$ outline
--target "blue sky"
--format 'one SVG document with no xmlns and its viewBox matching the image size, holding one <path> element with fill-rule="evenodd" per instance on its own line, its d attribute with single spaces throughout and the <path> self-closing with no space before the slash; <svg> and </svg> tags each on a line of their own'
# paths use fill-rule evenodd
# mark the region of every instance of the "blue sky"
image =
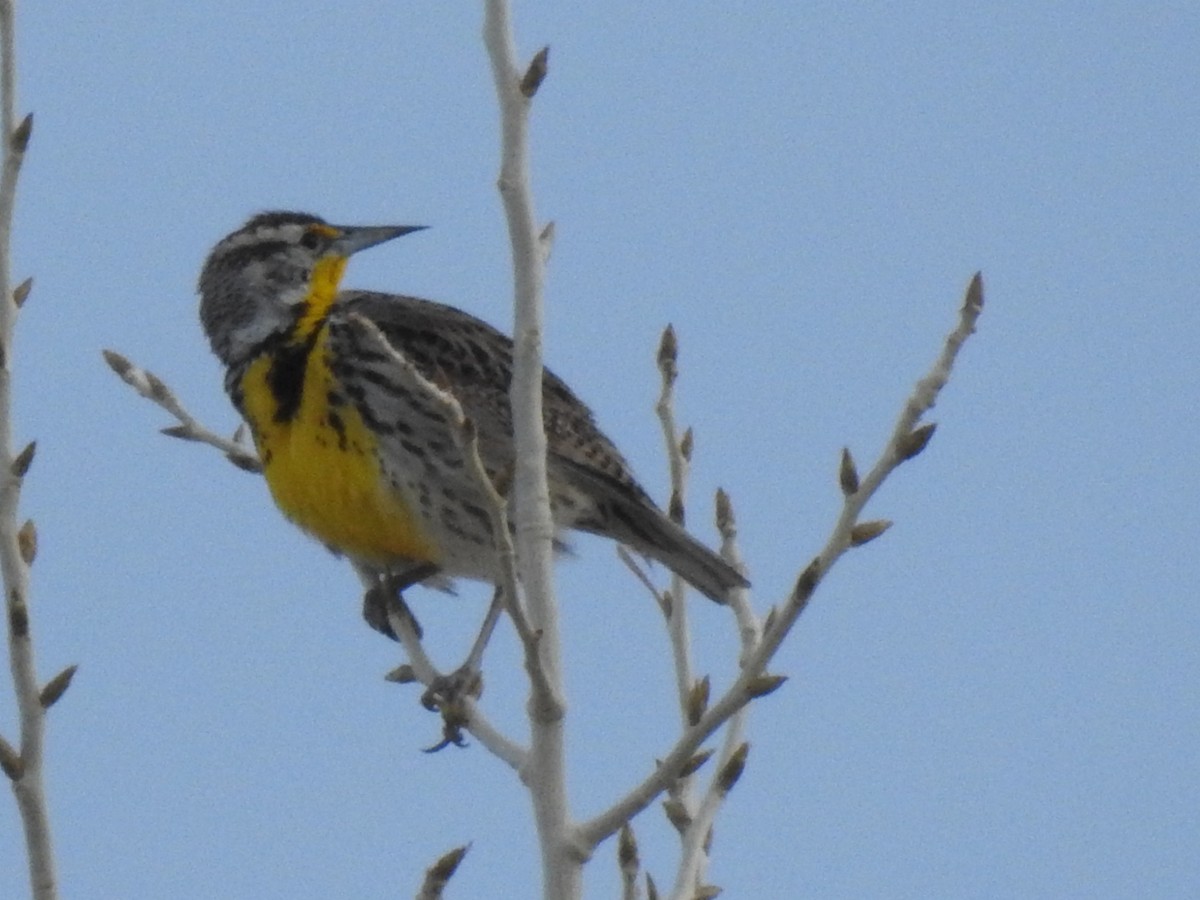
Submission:
<svg viewBox="0 0 1200 900">
<path fill-rule="evenodd" d="M 838 507 L 837 454 L 848 444 L 865 469 L 950 326 L 970 273 L 983 269 L 989 306 L 933 416 L 940 429 L 923 457 L 900 470 L 867 510 L 896 527 L 838 564 L 775 663 L 790 683 L 753 710 L 749 767 L 718 821 L 712 881 L 740 897 L 1181 897 L 1200 881 L 1200 625 L 1196 451 L 1200 378 L 1197 288 L 1200 11 L 1190 4 L 764 4 L 743 14 L 722 3 L 615 3 L 517 6 L 522 52 L 551 44 L 551 74 L 536 102 L 534 166 L 539 214 L 558 223 L 547 287 L 547 362 L 585 397 L 656 497 L 667 484 L 653 409 L 657 334 L 672 321 L 682 342 L 679 414 L 698 434 L 689 524 L 709 542 L 712 489 L 731 491 L 760 609 L 780 599 L 825 537 Z M 112 346 L 164 377 L 207 424 L 229 433 L 237 423 L 196 319 L 195 276 L 210 245 L 258 209 L 296 207 L 342 222 L 428 224 L 431 230 L 356 257 L 347 284 L 416 293 L 460 305 L 504 327 L 510 318 L 508 245 L 496 191 L 497 121 L 475 4 L 214 2 L 23 5 L 19 12 L 21 99 L 37 118 L 16 217 L 15 274 L 37 278 L 16 343 L 17 435 L 40 442 L 23 500 L 42 537 L 32 585 L 37 646 L 44 676 L 77 661 L 78 679 L 50 717 L 49 780 L 64 896 L 80 898 L 377 898 L 412 895 L 424 867 L 450 846 L 473 841 L 451 896 L 535 896 L 538 884 L 529 807 L 513 775 L 479 748 L 424 756 L 439 727 L 410 690 L 383 683 L 397 651 L 362 625 L 353 573 L 281 520 L 261 483 L 206 450 L 157 435 L 169 418 L 116 381 L 98 355 Z M 559 569 L 569 682 L 572 802 L 581 816 L 598 810 L 670 745 L 676 715 L 658 612 L 601 540 L 583 539 Z M 440 660 L 457 662 L 484 604 L 480 589 L 412 598 Z M 503 627 L 487 665 L 487 707 L 519 736 L 523 677 L 511 634 Z M 718 682 L 730 673 L 734 636 L 727 613 L 696 601 L 696 657 Z M 26 889 L 15 810 L 0 803 L 0 897 Z M 669 884 L 674 845 L 654 808 L 636 822 L 647 866 Z M 589 896 L 615 896 L 615 847 L 604 845 L 588 871 Z M 14 735 L 13 701 L 0 692 L 0 729 Z"/>
</svg>

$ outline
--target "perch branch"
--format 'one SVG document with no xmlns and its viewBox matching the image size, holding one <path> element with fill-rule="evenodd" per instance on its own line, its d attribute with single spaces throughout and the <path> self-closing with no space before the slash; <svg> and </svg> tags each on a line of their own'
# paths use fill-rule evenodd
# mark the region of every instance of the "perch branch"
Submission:
<svg viewBox="0 0 1200 900">
<path fill-rule="evenodd" d="M 18 178 L 32 130 L 32 115 L 16 123 L 15 9 L 12 0 L 0 0 L 0 139 L 3 143 L 3 157 L 0 163 L 0 569 L 4 584 L 10 671 L 16 696 L 20 730 L 19 749 L 4 740 L 0 744 L 0 767 L 8 777 L 15 796 L 25 836 L 32 897 L 36 900 L 53 900 L 57 895 L 57 879 L 43 774 L 46 709 L 53 701 L 38 681 L 29 610 L 29 569 L 36 552 L 36 532 L 31 524 L 19 526 L 20 495 L 25 476 L 33 460 L 34 443 L 14 457 L 12 427 L 12 347 L 18 311 L 27 298 L 31 282 L 27 281 L 13 293 L 11 269 L 11 236 Z M 55 679 L 64 690 L 70 677 Z"/>
</svg>

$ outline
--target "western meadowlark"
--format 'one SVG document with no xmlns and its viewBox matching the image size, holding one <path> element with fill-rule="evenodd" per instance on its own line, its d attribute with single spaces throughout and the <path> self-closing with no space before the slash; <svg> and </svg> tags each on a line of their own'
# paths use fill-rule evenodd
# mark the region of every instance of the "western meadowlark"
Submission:
<svg viewBox="0 0 1200 900">
<path fill-rule="evenodd" d="M 227 368 L 225 387 L 250 428 L 272 496 L 284 514 L 302 529 L 372 573 L 406 584 L 436 575 L 496 582 L 496 558 L 486 505 L 463 460 L 449 423 L 435 401 L 415 388 L 396 358 L 365 342 L 359 316 L 375 324 L 391 346 L 428 379 L 448 388 L 475 424 L 482 461 L 492 478 L 512 470 L 514 452 L 508 391 L 512 373 L 512 341 L 490 325 L 458 309 L 415 297 L 339 289 L 349 256 L 358 251 L 420 229 L 407 226 L 343 227 L 300 212 L 268 212 L 254 217 L 214 246 L 199 277 L 200 317 L 213 350 Z M 559 378 L 546 370 L 542 387 L 552 510 L 556 526 L 604 535 L 666 565 L 712 599 L 722 601 L 730 588 L 748 584 L 740 574 L 661 512 L 634 478 L 625 460 L 596 424 L 590 411 Z"/>
</svg>

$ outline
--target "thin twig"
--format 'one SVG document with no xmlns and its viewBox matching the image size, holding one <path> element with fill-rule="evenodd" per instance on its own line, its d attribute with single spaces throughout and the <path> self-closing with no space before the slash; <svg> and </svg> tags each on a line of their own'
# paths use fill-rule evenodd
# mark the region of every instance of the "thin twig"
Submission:
<svg viewBox="0 0 1200 900">
<path fill-rule="evenodd" d="M 660 374 L 660 393 L 655 409 L 660 423 L 668 462 L 671 488 L 669 512 L 682 525 L 685 518 L 687 484 L 690 467 L 690 453 L 685 454 L 675 419 L 675 384 L 678 377 L 678 342 L 673 326 L 668 325 L 662 333 L 657 354 L 657 364 Z M 696 695 L 691 652 L 691 637 L 686 599 L 687 585 L 679 575 L 672 573 L 669 602 L 666 607 L 668 636 L 671 645 L 678 703 L 683 727 L 687 728 L 703 714 L 703 709 L 692 701 L 697 696 L 707 705 L 709 687 L 707 678 L 701 683 L 703 693 Z M 687 837 L 695 831 L 696 791 L 694 773 L 675 778 L 667 787 L 671 804 L 667 809 L 675 811 L 674 820 L 680 825 L 681 853 L 678 872 L 691 872 L 691 884 L 696 884 L 706 859 L 701 860 L 699 846 Z"/>
<path fill-rule="evenodd" d="M 670 600 L 653 582 L 644 568 L 634 557 L 624 545 L 617 544 L 617 556 L 622 562 L 653 597 L 665 616 L 669 615 L 668 605 Z"/>
<path fill-rule="evenodd" d="M 689 467 L 688 460 L 683 453 L 674 415 L 674 386 L 678 372 L 677 364 L 678 344 L 673 327 L 669 324 L 663 331 L 657 355 L 661 384 L 659 397 L 655 408 L 662 430 L 669 468 L 671 491 L 670 511 L 683 520 Z M 672 573 L 670 593 L 670 603 L 666 605 L 668 633 L 672 650 L 678 703 L 683 722 L 687 724 L 688 700 L 694 679 L 691 655 L 691 642 L 686 601 L 687 584 L 680 575 Z M 690 787 L 686 781 L 679 787 L 680 801 L 690 803 Z"/>
<path fill-rule="evenodd" d="M 20 722 L 20 746 L 17 752 L 5 740 L 4 769 L 11 781 L 25 835 L 32 895 L 36 900 L 53 900 L 57 895 L 57 882 L 43 775 L 45 714 L 30 628 L 29 593 L 29 566 L 34 557 L 28 537 L 23 555 L 18 513 L 21 490 L 33 451 L 22 452 L 19 462 L 13 453 L 11 380 L 13 336 L 19 307 L 12 292 L 11 263 L 11 233 L 18 177 L 32 130 L 32 118 L 28 115 L 20 125 L 16 124 L 15 10 L 12 0 L 0 0 L 0 139 L 3 143 L 3 160 L 0 164 L 0 468 L 0 571 L 3 577 L 10 663 Z"/>
<path fill-rule="evenodd" d="M 689 809 L 689 823 L 681 836 L 682 848 L 671 898 L 681 900 L 695 896 L 705 877 L 710 856 L 709 849 L 716 816 L 728 792 L 723 780 L 730 762 L 744 745 L 743 739 L 751 706 L 747 704 L 738 708 L 730 717 L 725 727 L 720 750 L 707 785 L 698 803 Z M 761 626 L 750 605 L 748 589 L 738 588 L 729 592 L 728 603 L 734 611 L 739 627 L 740 650 L 739 664 L 744 670 L 752 659 L 761 636 Z M 737 540 L 736 521 L 731 501 L 724 491 L 718 491 L 716 499 L 716 523 L 722 539 L 721 554 L 733 567 L 741 569 L 743 562 Z"/>
<path fill-rule="evenodd" d="M 525 666 L 531 680 L 537 708 L 541 710 L 541 715 L 553 719 L 561 718 L 565 707 L 560 686 L 551 682 L 540 652 L 542 631 L 533 631 L 518 592 L 517 558 L 509 527 L 506 500 L 496 489 L 487 473 L 479 453 L 477 434 L 467 421 L 460 421 L 460 443 L 469 467 L 483 489 L 493 529 L 493 537 L 500 564 L 500 586 L 507 611 L 513 622 L 524 651 Z"/>
<path fill-rule="evenodd" d="M 252 472 L 262 472 L 261 464 L 252 447 L 238 439 L 242 433 L 241 428 L 234 439 L 227 439 L 205 428 L 185 409 L 173 391 L 158 376 L 134 364 L 116 351 L 104 350 L 103 355 L 106 362 L 120 378 L 142 396 L 150 400 L 168 412 L 178 420 L 179 426 L 163 429 L 163 434 L 185 440 L 207 444 L 221 451 L 231 463 L 244 470 Z"/>
<path fill-rule="evenodd" d="M 800 574 L 792 591 L 770 628 L 766 630 L 756 655 L 765 667 L 809 602 L 817 586 L 840 556 L 852 547 L 852 534 L 862 510 L 890 474 L 901 464 L 915 456 L 914 447 L 922 449 L 932 433 L 928 425 L 918 428 L 918 422 L 933 407 L 940 392 L 947 382 L 960 349 L 974 331 L 983 307 L 984 297 L 981 273 L 976 273 L 969 283 L 955 328 L 948 334 L 938 357 L 930 371 L 918 382 L 899 416 L 891 436 L 871 470 L 861 479 L 856 491 L 844 495 L 842 510 L 824 547 Z"/>
</svg>

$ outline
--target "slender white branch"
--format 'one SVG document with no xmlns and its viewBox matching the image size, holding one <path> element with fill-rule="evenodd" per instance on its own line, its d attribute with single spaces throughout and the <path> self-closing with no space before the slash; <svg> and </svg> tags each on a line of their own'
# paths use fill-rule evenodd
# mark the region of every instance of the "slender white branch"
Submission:
<svg viewBox="0 0 1200 900">
<path fill-rule="evenodd" d="M 32 457 L 32 444 L 21 455 L 14 457 L 12 427 L 12 349 L 18 306 L 12 291 L 11 262 L 11 233 L 18 177 L 31 132 L 32 120 L 28 115 L 20 125 L 16 124 L 15 11 L 13 0 L 0 0 L 0 139 L 3 143 L 3 160 L 0 164 L 0 571 L 3 577 L 10 663 L 20 722 L 20 745 L 17 751 L 6 740 L 0 748 L 0 763 L 11 782 L 25 833 L 32 896 L 37 900 L 53 900 L 57 895 L 57 882 L 43 773 L 46 701 L 39 686 L 30 626 L 28 569 L 34 554 L 32 523 L 24 530 L 18 526 L 20 491 Z M 22 533 L 27 535 L 22 553 Z"/>
<path fill-rule="evenodd" d="M 535 682 L 530 695 L 531 741 L 530 787 L 543 864 L 543 896 L 549 900 L 574 900 L 581 895 L 583 850 L 571 844 L 572 825 L 566 792 L 566 766 L 561 643 L 553 581 L 553 523 L 550 510 L 546 455 L 547 445 L 542 416 L 542 293 L 546 242 L 540 241 L 531 188 L 528 135 L 530 102 L 546 75 L 548 49 L 540 50 L 523 74 L 519 69 L 508 0 L 484 0 L 484 42 L 491 62 L 501 119 L 501 161 L 498 185 L 504 206 L 512 248 L 514 280 L 514 369 L 510 388 L 515 448 L 514 496 L 516 545 L 521 578 L 532 625 L 539 633 L 539 650 L 544 670 L 558 702 L 547 706 Z"/>
<path fill-rule="evenodd" d="M 698 804 L 690 811 L 690 820 L 682 835 L 682 851 L 674 885 L 670 897 L 674 900 L 686 900 L 697 895 L 705 877 L 710 857 L 709 847 L 717 813 L 729 790 L 724 781 L 727 768 L 742 746 L 750 709 L 748 704 L 737 709 L 730 717 L 724 730 L 721 748 L 709 769 L 713 772 Z M 734 612 L 739 628 L 740 649 L 739 665 L 744 669 L 751 660 L 761 636 L 761 627 L 750 605 L 748 588 L 731 590 L 728 602 Z M 721 555 L 739 570 L 743 562 L 736 538 L 736 524 L 731 502 L 724 491 L 718 491 L 716 499 L 716 522 L 722 538 Z"/>
<path fill-rule="evenodd" d="M 800 575 L 780 613 L 766 631 L 755 655 L 764 667 L 787 635 L 806 606 L 820 581 L 843 553 L 856 543 L 855 531 L 861 511 L 890 474 L 902 463 L 919 454 L 932 435 L 934 425 L 917 426 L 922 417 L 933 407 L 940 392 L 947 382 L 960 349 L 974 331 L 983 307 L 984 297 L 981 273 L 976 273 L 969 283 L 955 328 L 949 333 L 931 370 L 917 384 L 907 400 L 888 441 L 870 472 L 851 491 L 843 480 L 844 499 L 842 510 L 824 547 Z"/>
<path fill-rule="evenodd" d="M 685 519 L 687 482 L 690 469 L 691 434 L 686 435 L 687 449 L 679 435 L 674 412 L 675 386 L 678 375 L 678 342 L 673 326 L 667 325 L 661 337 L 656 359 L 660 374 L 660 393 L 655 409 L 661 426 L 669 470 L 671 491 L 668 507 L 670 515 L 682 524 Z M 681 724 L 686 729 L 696 715 L 694 697 L 701 697 L 707 704 L 708 680 L 697 686 L 691 655 L 691 634 L 688 617 L 687 586 L 679 574 L 673 574 L 665 607 L 668 635 L 671 646 Z M 702 862 L 697 857 L 699 850 L 688 841 L 688 834 L 695 830 L 696 794 L 695 773 L 678 777 L 667 786 L 676 813 L 673 819 L 681 826 L 680 835 L 682 843 L 679 871 L 692 873 L 691 884 L 696 885 Z"/>
<path fill-rule="evenodd" d="M 233 439 L 228 439 L 214 433 L 203 426 L 184 408 L 173 391 L 162 380 L 152 373 L 135 365 L 122 355 L 113 350 L 104 350 L 103 354 L 105 361 L 122 380 L 140 394 L 165 410 L 177 419 L 179 426 L 163 429 L 163 433 L 169 436 L 210 445 L 223 452 L 228 460 L 238 467 L 250 472 L 261 472 L 261 464 L 253 448 L 240 439 L 244 429 L 239 430 Z"/>
<path fill-rule="evenodd" d="M 533 624 L 544 633 L 542 655 L 553 680 L 561 683 L 556 606 L 553 588 L 553 540 L 555 531 L 550 509 L 542 403 L 542 317 L 545 246 L 536 222 L 529 169 L 528 120 L 531 98 L 545 74 L 546 51 L 540 52 L 523 77 L 517 68 L 515 43 L 507 0 L 485 0 L 484 40 L 490 57 L 501 113 L 502 143 L 498 185 L 505 210 L 512 249 L 514 278 L 514 358 L 510 401 L 512 405 L 515 452 L 514 491 L 518 561 Z"/>
<path fill-rule="evenodd" d="M 468 466 L 486 497 L 493 530 L 493 537 L 500 564 L 499 583 L 507 610 L 513 622 L 525 652 L 527 669 L 535 688 L 542 696 L 541 702 L 547 704 L 560 704 L 540 659 L 539 649 L 540 637 L 531 627 L 519 594 L 516 551 L 512 543 L 505 498 L 499 493 L 488 474 L 479 454 L 478 439 L 473 423 L 463 417 L 460 409 L 456 420 L 459 427 L 458 438 Z"/>
<path fill-rule="evenodd" d="M 715 817 L 725 793 L 720 787 L 719 774 L 741 744 L 749 706 L 742 706 L 729 719 L 715 766 L 718 774 L 712 776 L 702 798 L 697 802 L 695 794 L 696 775 L 684 776 L 670 783 L 668 789 L 676 810 L 682 844 L 673 897 L 688 898 L 696 895 L 707 869 L 709 840 Z M 673 328 L 669 325 L 663 332 L 657 356 L 661 379 L 661 388 L 656 410 L 663 433 L 671 480 L 670 514 L 683 521 L 692 442 L 691 431 L 679 438 L 674 412 L 674 389 L 678 374 L 678 342 Z M 666 610 L 669 634 L 673 652 L 680 709 L 685 729 L 697 714 L 698 699 L 707 700 L 707 679 L 699 695 L 692 669 L 687 611 L 681 578 L 675 577 Z M 740 643 L 739 664 L 745 665 L 757 644 L 760 634 L 759 623 L 750 605 L 748 589 L 731 590 L 729 602 L 738 624 Z M 731 505 L 722 490 L 717 496 L 717 524 L 722 537 L 722 555 L 736 567 L 742 564 Z"/>
<path fill-rule="evenodd" d="M 710 857 L 709 849 L 714 821 L 727 792 L 721 788 L 720 782 L 728 764 L 739 747 L 743 746 L 742 741 L 748 707 L 743 707 L 731 717 L 726 729 L 709 788 L 705 792 L 683 835 L 683 846 L 674 886 L 669 896 L 670 900 L 688 900 L 698 895 L 704 879 Z"/>
<path fill-rule="evenodd" d="M 653 598 L 665 616 L 669 615 L 668 608 L 669 599 L 665 593 L 660 591 L 644 568 L 625 546 L 617 544 L 617 556 Z"/>
</svg>

